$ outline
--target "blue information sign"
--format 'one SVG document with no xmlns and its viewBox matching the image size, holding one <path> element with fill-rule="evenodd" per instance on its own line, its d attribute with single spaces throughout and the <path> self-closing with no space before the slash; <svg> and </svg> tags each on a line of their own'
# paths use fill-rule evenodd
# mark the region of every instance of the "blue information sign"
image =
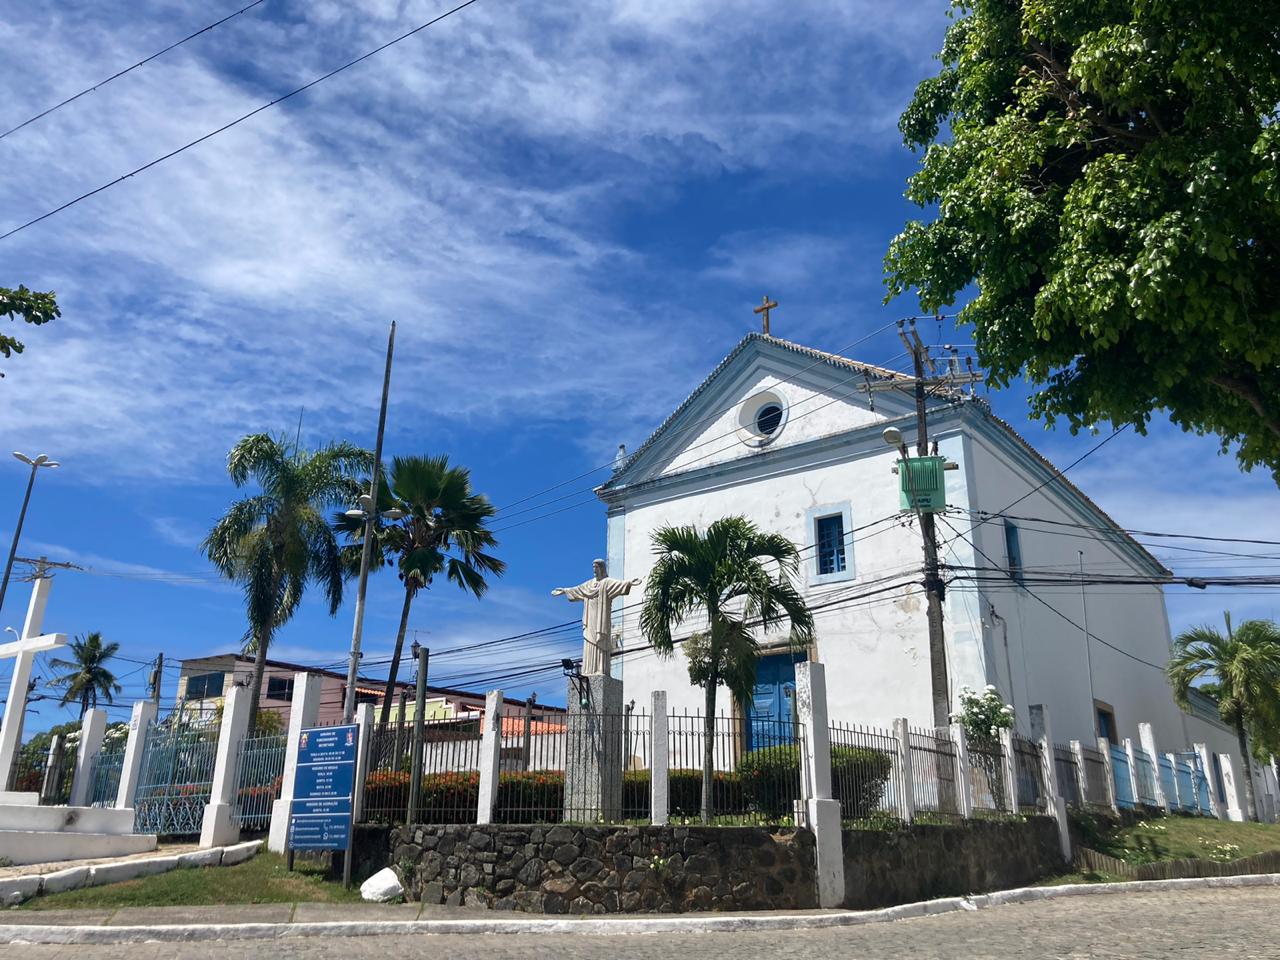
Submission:
<svg viewBox="0 0 1280 960">
<path fill-rule="evenodd" d="M 290 819 L 289 848 L 295 850 L 348 850 L 350 840 L 357 753 L 358 726 L 348 725 L 303 729 L 298 744 L 298 761 Z"/>
</svg>

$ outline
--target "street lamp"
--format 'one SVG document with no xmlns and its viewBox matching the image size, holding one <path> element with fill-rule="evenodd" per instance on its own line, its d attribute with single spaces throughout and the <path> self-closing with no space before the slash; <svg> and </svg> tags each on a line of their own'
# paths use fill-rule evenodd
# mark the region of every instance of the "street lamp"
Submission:
<svg viewBox="0 0 1280 960">
<path fill-rule="evenodd" d="M 31 467 L 31 471 L 22 506 L 13 538 L 2 581 L 0 581 L 0 608 L 2 608 L 26 514 L 37 470 L 43 467 L 55 468 L 59 466 L 59 462 L 51 460 L 46 454 L 41 454 L 33 459 L 22 453 L 15 451 L 12 456 Z"/>
<path fill-rule="evenodd" d="M 888 427 L 882 432 L 882 437 L 886 445 L 900 452 L 905 460 L 908 455 L 901 431 L 895 427 Z"/>
</svg>

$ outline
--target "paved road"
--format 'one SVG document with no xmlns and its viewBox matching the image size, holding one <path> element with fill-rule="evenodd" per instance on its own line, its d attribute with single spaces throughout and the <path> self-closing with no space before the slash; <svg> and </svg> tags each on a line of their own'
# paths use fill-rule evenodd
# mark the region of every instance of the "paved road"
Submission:
<svg viewBox="0 0 1280 960">
<path fill-rule="evenodd" d="M 655 960 L 678 957 L 702 960 L 732 956 L 733 960 L 892 960 L 1006 958 L 1124 958 L 1128 960 L 1181 957 L 1209 960 L 1214 957 L 1255 958 L 1280 956 L 1280 891 L 1275 888 L 1239 888 L 1071 898 L 850 928 L 772 933 L 649 935 L 597 937 L 565 935 L 523 936 L 378 937 L 111 946 L 107 947 L 7 946 L 0 949 L 5 960 L 254 960 L 378 960 L 440 956 L 482 958 L 486 960 Z"/>
</svg>

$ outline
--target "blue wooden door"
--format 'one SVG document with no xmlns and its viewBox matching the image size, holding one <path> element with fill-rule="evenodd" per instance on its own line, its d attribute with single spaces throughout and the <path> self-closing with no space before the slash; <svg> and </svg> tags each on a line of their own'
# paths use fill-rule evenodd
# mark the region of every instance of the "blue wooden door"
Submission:
<svg viewBox="0 0 1280 960">
<path fill-rule="evenodd" d="M 790 654 L 762 657 L 757 663 L 756 681 L 749 710 L 748 727 L 748 749 L 794 743 L 795 657 Z"/>
</svg>

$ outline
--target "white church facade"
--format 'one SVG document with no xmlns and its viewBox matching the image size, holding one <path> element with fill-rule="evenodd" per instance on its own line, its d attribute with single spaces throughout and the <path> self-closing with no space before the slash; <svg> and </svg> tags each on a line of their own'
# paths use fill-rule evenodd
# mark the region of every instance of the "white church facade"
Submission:
<svg viewBox="0 0 1280 960">
<path fill-rule="evenodd" d="M 881 432 L 894 425 L 914 449 L 917 418 L 911 389 L 865 389 L 904 375 L 764 335 L 748 335 L 646 442 L 618 464 L 611 479 L 596 490 L 607 507 L 609 576 L 625 580 L 646 577 L 653 563 L 652 534 L 663 525 L 706 524 L 736 513 L 789 538 L 802 550 L 800 585 L 815 616 L 817 640 L 806 652 L 789 650 L 784 636 L 767 637 L 753 704 L 735 704 L 724 690 L 717 703 L 749 714 L 789 717 L 795 661 L 809 658 L 825 664 L 832 720 L 886 726 L 897 716 L 928 727 L 932 717 L 921 533 L 913 514 L 900 512 L 896 451 L 885 445 Z M 1163 671 L 1172 642 L 1160 579 L 1170 572 L 981 401 L 953 392 L 928 400 L 928 434 L 954 468 L 945 473 L 948 510 L 938 518 L 939 557 L 948 583 L 943 607 L 952 709 L 962 686 L 994 685 L 1015 709 L 1018 730 L 1031 733 L 1030 705 L 1048 706 L 1055 741 L 1139 738 L 1138 723 L 1151 723 L 1162 752 L 1209 739 L 1211 750 L 1237 754 L 1227 729 L 1178 710 Z M 672 710 L 701 710 L 702 691 L 690 685 L 684 653 L 665 658 L 644 647 L 639 627 L 640 589 L 614 611 L 614 675 L 624 680 L 624 698 L 647 710 L 652 690 L 666 690 Z M 1118 584 L 1036 583 L 1046 578 L 1067 581 L 1082 565 L 1087 573 L 1147 582 Z"/>
</svg>

